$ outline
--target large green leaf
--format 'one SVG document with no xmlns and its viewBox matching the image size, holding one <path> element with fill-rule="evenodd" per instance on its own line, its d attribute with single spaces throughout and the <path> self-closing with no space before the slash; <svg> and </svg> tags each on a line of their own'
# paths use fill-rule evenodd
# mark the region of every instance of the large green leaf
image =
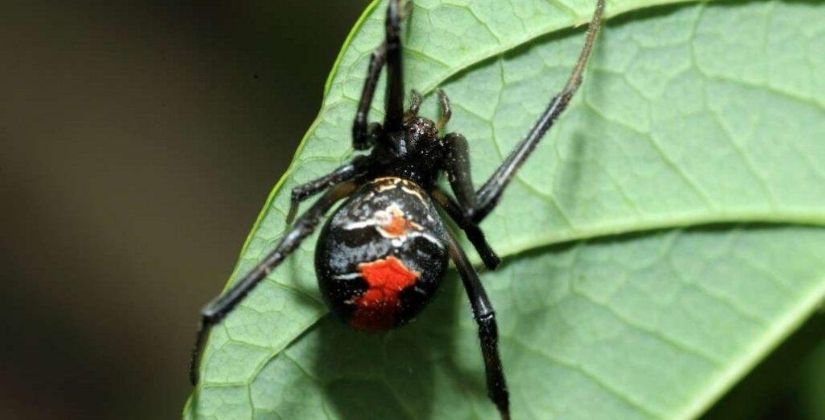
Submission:
<svg viewBox="0 0 825 420">
<path fill-rule="evenodd" d="M 825 92 L 825 2 L 788 0 L 692 3 L 646 0 L 609 1 L 608 17 L 579 96 L 521 172 L 483 228 L 506 264 L 498 271 L 481 276 L 497 309 L 514 418 L 677 418 L 698 415 L 806 317 L 825 297 Z M 190 418 L 312 418 L 325 417 L 496 418 L 495 409 L 485 396 L 481 359 L 472 318 L 454 274 L 447 279 L 443 292 L 415 324 L 381 336 L 355 333 L 328 317 L 316 289 L 312 263 L 313 240 L 308 240 L 290 260 L 273 273 L 213 332 L 204 355 L 202 380 L 184 412 Z M 568 74 L 583 40 L 582 24 L 592 11 L 592 1 L 504 0 L 417 0 L 405 36 L 407 85 L 429 95 L 440 86 L 451 96 L 455 115 L 448 128 L 465 134 L 471 143 L 475 179 L 483 180 L 523 135 Z M 322 108 L 290 170 L 274 190 L 244 248 L 233 278 L 253 267 L 282 233 L 290 188 L 322 174 L 351 157 L 349 130 L 370 51 L 380 42 L 384 1 L 371 5 L 345 45 L 328 82 Z"/>
</svg>

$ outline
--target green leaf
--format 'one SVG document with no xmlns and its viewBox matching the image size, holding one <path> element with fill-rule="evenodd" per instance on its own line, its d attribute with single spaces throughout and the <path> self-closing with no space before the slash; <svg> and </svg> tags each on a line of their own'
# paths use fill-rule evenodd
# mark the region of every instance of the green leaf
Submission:
<svg viewBox="0 0 825 420">
<path fill-rule="evenodd" d="M 734 1 L 661 5 L 670 1 L 618 0 L 607 3 L 609 20 L 600 37 L 582 87 L 570 108 L 534 154 L 483 227 L 505 263 L 501 269 L 481 275 L 497 310 L 514 418 L 688 418 L 699 414 L 815 310 L 825 295 L 825 80 L 825 3 L 813 1 Z M 445 280 L 444 291 L 414 324 L 383 335 L 359 334 L 330 319 L 318 293 L 313 272 L 311 238 L 213 331 L 203 358 L 202 380 L 185 408 L 186 418 L 496 418 L 495 408 L 486 398 L 480 352 L 469 307 L 453 273 Z M 432 92 L 441 86 L 452 99 L 454 116 L 447 129 L 464 133 L 471 143 L 475 180 L 484 180 L 529 127 L 567 77 L 583 41 L 583 24 L 592 12 L 593 1 L 501 0 L 417 0 L 405 33 L 406 85 L 431 96 L 425 112 L 434 115 Z M 371 5 L 347 41 L 326 85 L 324 103 L 289 171 L 274 190 L 242 251 L 233 279 L 249 270 L 274 244 L 283 231 L 290 188 L 326 173 L 352 156 L 349 132 L 370 51 L 381 42 L 384 2 Z M 378 92 L 371 118 L 381 119 L 382 93 Z"/>
</svg>

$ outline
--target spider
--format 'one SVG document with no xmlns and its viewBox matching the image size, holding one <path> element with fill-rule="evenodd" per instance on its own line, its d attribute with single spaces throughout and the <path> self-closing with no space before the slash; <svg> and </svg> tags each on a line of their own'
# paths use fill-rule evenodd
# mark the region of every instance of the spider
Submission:
<svg viewBox="0 0 825 420">
<path fill-rule="evenodd" d="M 440 116 L 437 122 L 418 115 L 422 97 L 412 90 L 410 107 L 405 112 L 401 39 L 402 8 L 399 0 L 389 0 L 385 23 L 385 40 L 371 55 L 366 78 L 352 127 L 353 149 L 366 152 L 328 174 L 293 189 L 286 223 L 289 227 L 274 249 L 256 266 L 226 292 L 204 307 L 190 368 L 190 380 L 196 385 L 200 354 L 211 327 L 228 315 L 260 281 L 279 266 L 321 223 L 326 213 L 343 200 L 323 227 L 316 244 L 315 269 L 321 293 L 332 313 L 355 329 L 381 331 L 400 326 L 412 320 L 434 296 L 451 259 L 460 275 L 476 321 L 485 366 L 488 395 L 504 419 L 510 418 L 508 391 L 498 349 L 498 335 L 494 310 L 474 268 L 455 237 L 438 214 L 439 207 L 462 229 L 488 269 L 495 269 L 500 262 L 478 225 L 495 207 L 512 178 L 569 103 L 579 86 L 601 22 L 605 0 L 598 0 L 580 55 L 562 91 L 552 98 L 548 106 L 526 136 L 477 191 L 471 178 L 468 143 L 460 133 L 441 134 L 451 115 L 449 98 L 439 89 Z M 368 114 L 383 66 L 387 69 L 384 124 L 367 122 Z M 296 220 L 299 203 L 321 193 L 320 198 Z M 436 184 L 442 173 L 446 173 L 453 195 L 446 193 Z"/>
</svg>

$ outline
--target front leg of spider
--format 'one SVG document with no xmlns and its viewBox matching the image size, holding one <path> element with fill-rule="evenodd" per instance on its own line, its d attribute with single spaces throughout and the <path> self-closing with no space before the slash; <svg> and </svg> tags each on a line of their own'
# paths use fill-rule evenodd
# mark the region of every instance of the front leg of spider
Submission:
<svg viewBox="0 0 825 420">
<path fill-rule="evenodd" d="M 376 140 L 381 131 L 382 127 L 378 123 L 368 124 L 367 119 L 379 78 L 381 70 L 386 62 L 386 45 L 382 44 L 371 54 L 368 66 L 367 74 L 358 105 L 352 129 L 353 148 L 356 150 L 365 150 L 375 145 Z"/>
<path fill-rule="evenodd" d="M 386 37 L 385 41 L 387 69 L 387 86 L 385 94 L 385 109 L 384 130 L 391 133 L 403 130 L 404 104 L 403 67 L 402 63 L 401 34 L 402 7 L 399 0 L 391 0 L 388 5 L 385 24 Z"/>
<path fill-rule="evenodd" d="M 546 109 L 525 137 L 505 159 L 484 184 L 473 195 L 466 191 L 474 189 L 472 180 L 470 176 L 466 146 L 462 145 L 463 137 L 456 136 L 451 143 L 456 156 L 449 163 L 447 171 L 456 180 L 451 179 L 452 186 L 460 203 L 465 210 L 466 217 L 476 223 L 480 223 L 495 207 L 514 176 L 561 114 L 567 107 L 582 81 L 582 76 L 591 53 L 600 26 L 605 5 L 603 0 L 597 0 L 596 8 L 589 24 L 584 44 L 577 61 L 562 91 L 552 98 Z"/>
<path fill-rule="evenodd" d="M 379 79 L 381 70 L 389 60 L 388 70 L 387 103 L 387 115 L 385 123 L 389 131 L 397 131 L 401 129 L 400 123 L 403 113 L 403 79 L 401 61 L 400 26 L 402 18 L 400 6 L 394 0 L 388 8 L 386 24 L 386 39 L 370 56 L 366 77 L 352 127 L 352 145 L 355 150 L 366 150 L 374 146 L 385 129 L 378 123 L 368 123 L 369 110 L 372 103 Z M 364 157 L 356 157 L 353 161 L 336 169 L 331 173 L 294 188 L 292 192 L 291 202 L 286 221 L 287 227 L 291 224 L 302 201 L 338 183 L 363 175 L 363 170 L 371 163 Z M 417 114 L 419 107 L 415 103 L 410 111 Z M 414 95 L 420 106 L 420 95 Z M 406 3 L 411 6 L 412 2 Z"/>
</svg>

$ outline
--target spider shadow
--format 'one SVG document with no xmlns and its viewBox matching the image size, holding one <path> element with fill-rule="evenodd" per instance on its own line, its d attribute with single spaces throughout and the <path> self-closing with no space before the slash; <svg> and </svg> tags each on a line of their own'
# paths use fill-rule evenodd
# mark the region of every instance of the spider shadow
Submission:
<svg viewBox="0 0 825 420">
<path fill-rule="evenodd" d="M 453 371 L 450 361 L 455 353 L 454 335 L 457 310 L 456 302 L 461 301 L 469 315 L 469 305 L 464 298 L 456 273 L 449 273 L 433 302 L 410 324 L 385 333 L 365 333 L 352 330 L 330 315 L 322 320 L 317 329 L 320 339 L 314 359 L 313 370 L 324 384 L 323 391 L 327 411 L 343 418 L 381 419 L 386 418 L 441 418 L 445 413 L 435 414 L 436 386 L 435 369 L 441 369 L 446 361 L 447 371 L 438 375 L 454 377 L 457 386 L 465 387 L 466 374 Z M 483 395 L 485 387 L 479 382 L 476 391 Z"/>
</svg>

